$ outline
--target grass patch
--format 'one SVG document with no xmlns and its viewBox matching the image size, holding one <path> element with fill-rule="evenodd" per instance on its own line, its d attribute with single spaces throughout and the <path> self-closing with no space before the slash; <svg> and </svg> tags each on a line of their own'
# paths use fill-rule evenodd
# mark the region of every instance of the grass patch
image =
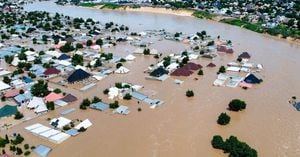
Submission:
<svg viewBox="0 0 300 157">
<path fill-rule="evenodd" d="M 94 7 L 98 5 L 101 5 L 101 3 L 80 3 L 79 6 L 86 7 Z"/>
<path fill-rule="evenodd" d="M 206 11 L 194 11 L 194 13 L 192 15 L 195 17 L 203 19 L 211 19 L 217 15 L 214 15 Z"/>
<path fill-rule="evenodd" d="M 237 19 L 222 19 L 221 22 L 237 26 L 242 27 L 249 30 L 259 33 L 266 33 L 273 36 L 282 35 L 283 38 L 291 37 L 293 38 L 300 39 L 300 30 L 293 28 L 291 28 L 285 25 L 279 25 L 273 28 L 264 28 L 262 25 L 262 23 L 251 23 L 245 22 L 241 20 Z"/>
<path fill-rule="evenodd" d="M 243 20 L 235 19 L 224 19 L 222 20 L 221 21 L 221 22 L 237 26 L 242 27 L 249 30 L 260 33 L 264 33 L 264 29 L 262 28 L 261 24 L 257 23 L 258 24 L 254 24 L 242 21 Z"/>
<path fill-rule="evenodd" d="M 104 8 L 109 9 L 118 9 L 124 6 L 112 3 L 104 3 L 102 4 L 103 6 L 99 9 L 106 9 Z"/>
</svg>

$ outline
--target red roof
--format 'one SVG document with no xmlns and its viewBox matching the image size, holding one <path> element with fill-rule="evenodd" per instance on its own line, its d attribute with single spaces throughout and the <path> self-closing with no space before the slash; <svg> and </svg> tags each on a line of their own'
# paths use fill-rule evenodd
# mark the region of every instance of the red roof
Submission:
<svg viewBox="0 0 300 157">
<path fill-rule="evenodd" d="M 20 90 L 24 90 L 22 89 L 13 89 L 8 91 L 7 91 L 4 96 L 7 98 L 11 98 L 16 96 L 19 95 L 20 91 Z"/>
<path fill-rule="evenodd" d="M 215 67 L 217 66 L 213 63 L 209 63 L 206 67 Z"/>
<path fill-rule="evenodd" d="M 229 53 L 233 53 L 233 49 L 228 47 L 225 45 L 218 45 L 217 47 L 217 51 L 222 52 Z"/>
<path fill-rule="evenodd" d="M 63 98 L 64 97 L 59 94 L 57 94 L 53 92 L 52 92 L 45 97 L 46 102 L 49 102 L 58 100 Z"/>
<path fill-rule="evenodd" d="M 199 64 L 197 64 L 190 62 L 188 63 L 182 67 L 177 69 L 173 72 L 170 74 L 173 76 L 189 76 L 194 73 L 192 72 L 201 68 L 203 67 Z"/>
<path fill-rule="evenodd" d="M 48 75 L 59 74 L 60 72 L 61 71 L 55 68 L 48 68 L 44 73 L 44 75 Z"/>
</svg>

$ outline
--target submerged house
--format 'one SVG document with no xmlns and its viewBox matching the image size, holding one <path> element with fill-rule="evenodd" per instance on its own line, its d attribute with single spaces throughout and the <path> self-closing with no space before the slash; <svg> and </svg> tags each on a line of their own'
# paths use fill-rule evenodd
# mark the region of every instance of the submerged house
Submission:
<svg viewBox="0 0 300 157">
<path fill-rule="evenodd" d="M 14 115 L 18 112 L 17 106 L 6 105 L 1 108 L 0 109 L 0 118 L 7 117 Z"/>
<path fill-rule="evenodd" d="M 156 77 L 160 77 L 161 76 L 170 73 L 162 67 L 158 67 L 157 69 L 153 70 L 150 74 L 150 76 Z"/>
<path fill-rule="evenodd" d="M 78 69 L 76 70 L 70 75 L 69 76 L 67 79 L 67 80 L 69 83 L 73 83 L 76 82 L 81 81 L 90 77 L 92 75 L 87 72 L 81 69 Z"/>
<path fill-rule="evenodd" d="M 253 74 L 249 74 L 244 80 L 244 82 L 251 84 L 258 84 L 262 82 L 262 80 L 258 78 Z"/>
</svg>

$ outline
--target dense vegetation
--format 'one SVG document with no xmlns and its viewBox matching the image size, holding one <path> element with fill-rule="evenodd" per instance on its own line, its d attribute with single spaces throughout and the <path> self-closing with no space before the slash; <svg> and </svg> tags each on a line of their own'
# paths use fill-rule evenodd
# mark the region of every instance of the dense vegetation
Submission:
<svg viewBox="0 0 300 157">
<path fill-rule="evenodd" d="M 240 111 L 241 111 L 245 109 L 246 109 L 246 103 L 243 101 L 238 99 L 234 99 L 229 103 L 228 107 L 230 107 L 228 109 L 232 111 L 237 111 L 235 112 Z"/>
<path fill-rule="evenodd" d="M 215 135 L 212 140 L 211 143 L 214 149 L 220 149 L 224 151 L 224 153 L 229 153 L 229 157 L 257 157 L 258 155 L 256 150 L 252 148 L 247 144 L 238 140 L 235 136 L 231 136 L 227 139 L 224 142 L 222 137 L 218 135 Z"/>
</svg>

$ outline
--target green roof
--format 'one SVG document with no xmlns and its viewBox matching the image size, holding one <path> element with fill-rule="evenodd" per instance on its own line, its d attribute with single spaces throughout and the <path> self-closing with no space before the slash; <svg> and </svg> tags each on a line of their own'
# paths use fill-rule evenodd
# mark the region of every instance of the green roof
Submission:
<svg viewBox="0 0 300 157">
<path fill-rule="evenodd" d="M 18 110 L 16 106 L 7 105 L 3 106 L 0 110 L 0 118 L 9 116 L 14 115 L 15 115 Z"/>
</svg>

